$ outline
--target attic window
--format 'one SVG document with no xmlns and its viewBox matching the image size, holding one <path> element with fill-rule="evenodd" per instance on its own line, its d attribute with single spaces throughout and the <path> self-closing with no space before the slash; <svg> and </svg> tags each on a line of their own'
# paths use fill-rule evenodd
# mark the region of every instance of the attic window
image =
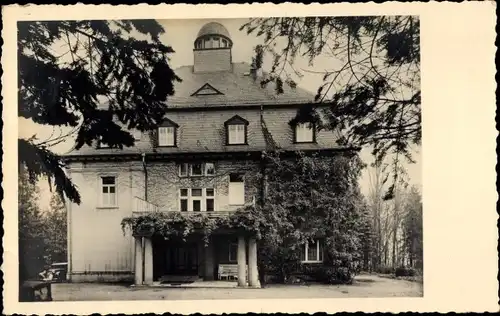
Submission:
<svg viewBox="0 0 500 316">
<path fill-rule="evenodd" d="M 315 128 L 314 124 L 310 123 L 299 123 L 295 125 L 294 135 L 295 133 L 295 142 L 298 143 L 310 143 L 315 142 L 316 135 Z"/>
<path fill-rule="evenodd" d="M 191 95 L 194 96 L 213 95 L 223 95 L 223 93 L 216 89 L 212 86 L 210 84 L 206 83 L 200 88 Z"/>
<path fill-rule="evenodd" d="M 178 144 L 176 144 L 177 132 L 178 125 L 172 121 L 168 119 L 164 119 L 166 120 L 158 127 L 158 146 L 163 147 L 174 147 Z"/>
<path fill-rule="evenodd" d="M 226 141 L 227 145 L 236 145 L 247 144 L 247 129 L 248 123 L 249 122 L 237 115 L 225 122 L 226 132 Z"/>
</svg>

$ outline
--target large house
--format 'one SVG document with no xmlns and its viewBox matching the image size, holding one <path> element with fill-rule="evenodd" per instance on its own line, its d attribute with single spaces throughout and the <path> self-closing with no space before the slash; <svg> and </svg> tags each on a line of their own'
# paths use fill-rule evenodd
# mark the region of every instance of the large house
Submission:
<svg viewBox="0 0 500 316">
<path fill-rule="evenodd" d="M 180 241 L 124 234 L 120 225 L 123 218 L 150 212 L 206 213 L 210 216 L 223 216 L 255 201 L 259 188 L 247 181 L 248 175 L 258 170 L 262 152 L 277 147 L 286 152 L 333 150 L 336 146 L 336 138 L 333 132 L 315 130 L 314 125 L 289 123 L 301 105 L 312 102 L 315 95 L 300 88 L 286 88 L 282 94 L 277 95 L 272 85 L 261 87 L 259 74 L 248 63 L 232 61 L 233 42 L 229 33 L 223 25 L 212 22 L 203 26 L 193 44 L 194 64 L 176 69 L 176 73 L 183 81 L 175 86 L 176 94 L 168 99 L 169 109 L 159 129 L 151 133 L 132 132 L 136 139 L 135 146 L 119 150 L 96 144 L 71 153 L 66 157 L 70 176 L 79 189 L 82 197 L 82 205 L 68 204 L 68 278 L 71 282 L 134 280 L 136 284 L 152 284 L 169 275 L 191 275 L 210 280 L 229 275 L 237 276 L 240 285 L 259 286 L 257 272 L 256 239 L 230 234 L 215 236 L 207 247 L 197 238 Z M 317 243 L 304 245 L 302 257 L 304 262 L 320 262 L 322 258 L 322 245 Z"/>
</svg>

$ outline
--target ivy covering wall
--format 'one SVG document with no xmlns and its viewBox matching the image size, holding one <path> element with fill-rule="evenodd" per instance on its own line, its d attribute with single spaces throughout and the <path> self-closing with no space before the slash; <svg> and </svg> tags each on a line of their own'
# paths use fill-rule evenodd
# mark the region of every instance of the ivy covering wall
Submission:
<svg viewBox="0 0 500 316">
<path fill-rule="evenodd" d="M 160 212 L 122 219 L 122 229 L 131 229 L 134 234 L 162 236 L 167 239 L 174 238 L 184 239 L 193 234 L 198 234 L 208 243 L 212 234 L 230 232 L 254 236 L 258 239 L 258 249 L 259 273 L 263 279 L 266 274 L 274 274 L 281 281 L 285 281 L 292 275 L 302 271 L 330 283 L 337 282 L 350 282 L 355 274 L 361 258 L 362 248 L 361 237 L 365 228 L 363 213 L 363 201 L 358 182 L 363 165 L 357 154 L 345 153 L 330 157 L 300 154 L 285 158 L 279 153 L 265 154 L 265 172 L 253 175 L 252 184 L 265 183 L 264 187 L 259 187 L 261 195 L 255 206 L 246 206 L 226 216 L 210 216 L 202 213 L 188 214 L 177 212 Z M 302 264 L 300 260 L 300 249 L 307 242 L 311 242 L 319 238 L 324 246 L 323 264 L 312 266 Z M 266 179 L 262 183 L 259 179 Z"/>
</svg>

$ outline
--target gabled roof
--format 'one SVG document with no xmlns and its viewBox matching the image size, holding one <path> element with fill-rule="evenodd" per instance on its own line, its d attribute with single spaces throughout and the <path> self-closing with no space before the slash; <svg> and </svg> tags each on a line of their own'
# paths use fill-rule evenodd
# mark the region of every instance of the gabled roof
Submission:
<svg viewBox="0 0 500 316">
<path fill-rule="evenodd" d="M 247 120 L 238 115 L 235 115 L 229 119 L 228 120 L 224 122 L 224 125 L 238 124 L 242 124 L 247 125 L 250 123 Z"/>
<path fill-rule="evenodd" d="M 176 69 L 175 72 L 183 81 L 175 84 L 175 94 L 167 99 L 168 108 L 212 107 L 231 106 L 260 105 L 279 105 L 313 103 L 315 94 L 299 87 L 293 89 L 284 84 L 284 92 L 278 95 L 275 90 L 275 84 L 269 83 L 266 87 L 262 87 L 260 83 L 264 77 L 258 77 L 254 79 L 250 73 L 251 67 L 248 63 L 233 63 L 230 71 L 198 73 L 193 72 L 193 66 L 184 66 Z M 204 95 L 193 95 L 193 91 L 197 91 L 208 83 L 213 88 L 221 93 L 220 94 Z"/>
<path fill-rule="evenodd" d="M 208 83 L 205 83 L 205 84 L 193 93 L 192 92 L 191 96 L 195 96 L 214 95 L 219 95 L 224 94 L 218 90 Z"/>
<path fill-rule="evenodd" d="M 173 121 L 165 117 L 162 123 L 159 124 L 159 127 L 179 127 L 179 125 Z"/>
</svg>

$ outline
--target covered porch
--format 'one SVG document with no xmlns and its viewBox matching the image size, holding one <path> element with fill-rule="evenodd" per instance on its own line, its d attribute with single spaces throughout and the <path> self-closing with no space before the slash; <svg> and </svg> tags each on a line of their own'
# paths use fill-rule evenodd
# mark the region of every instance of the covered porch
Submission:
<svg viewBox="0 0 500 316">
<path fill-rule="evenodd" d="M 183 238 L 176 236 L 166 238 L 160 234 L 155 233 L 153 228 L 145 231 L 134 231 L 134 282 L 136 286 L 144 285 L 149 286 L 185 286 L 189 284 L 199 287 L 207 286 L 216 284 L 221 285 L 216 287 L 246 287 L 259 288 L 260 286 L 257 265 L 257 241 L 255 237 L 238 229 L 224 229 L 210 235 L 208 239 L 204 239 L 202 232 L 194 231 Z M 152 205 L 136 207 L 148 211 L 136 212 L 135 217 L 156 213 L 156 215 L 165 215 Z M 211 219 L 230 216 L 221 212 L 216 212 L 212 214 L 198 214 L 194 216 L 203 216 Z M 194 215 L 177 212 L 176 216 L 188 217 Z M 203 280 L 206 284 L 201 284 Z"/>
<path fill-rule="evenodd" d="M 135 285 L 175 284 L 185 283 L 182 280 L 201 280 L 210 281 L 219 280 L 230 281 L 235 275 L 238 287 L 260 287 L 257 265 L 257 243 L 254 237 L 237 236 L 236 249 L 236 263 L 225 262 L 218 257 L 216 242 L 211 242 L 206 245 L 199 243 L 194 244 L 187 242 L 183 244 L 169 243 L 161 243 L 153 236 L 134 236 L 135 242 L 135 268 L 134 273 Z"/>
</svg>

